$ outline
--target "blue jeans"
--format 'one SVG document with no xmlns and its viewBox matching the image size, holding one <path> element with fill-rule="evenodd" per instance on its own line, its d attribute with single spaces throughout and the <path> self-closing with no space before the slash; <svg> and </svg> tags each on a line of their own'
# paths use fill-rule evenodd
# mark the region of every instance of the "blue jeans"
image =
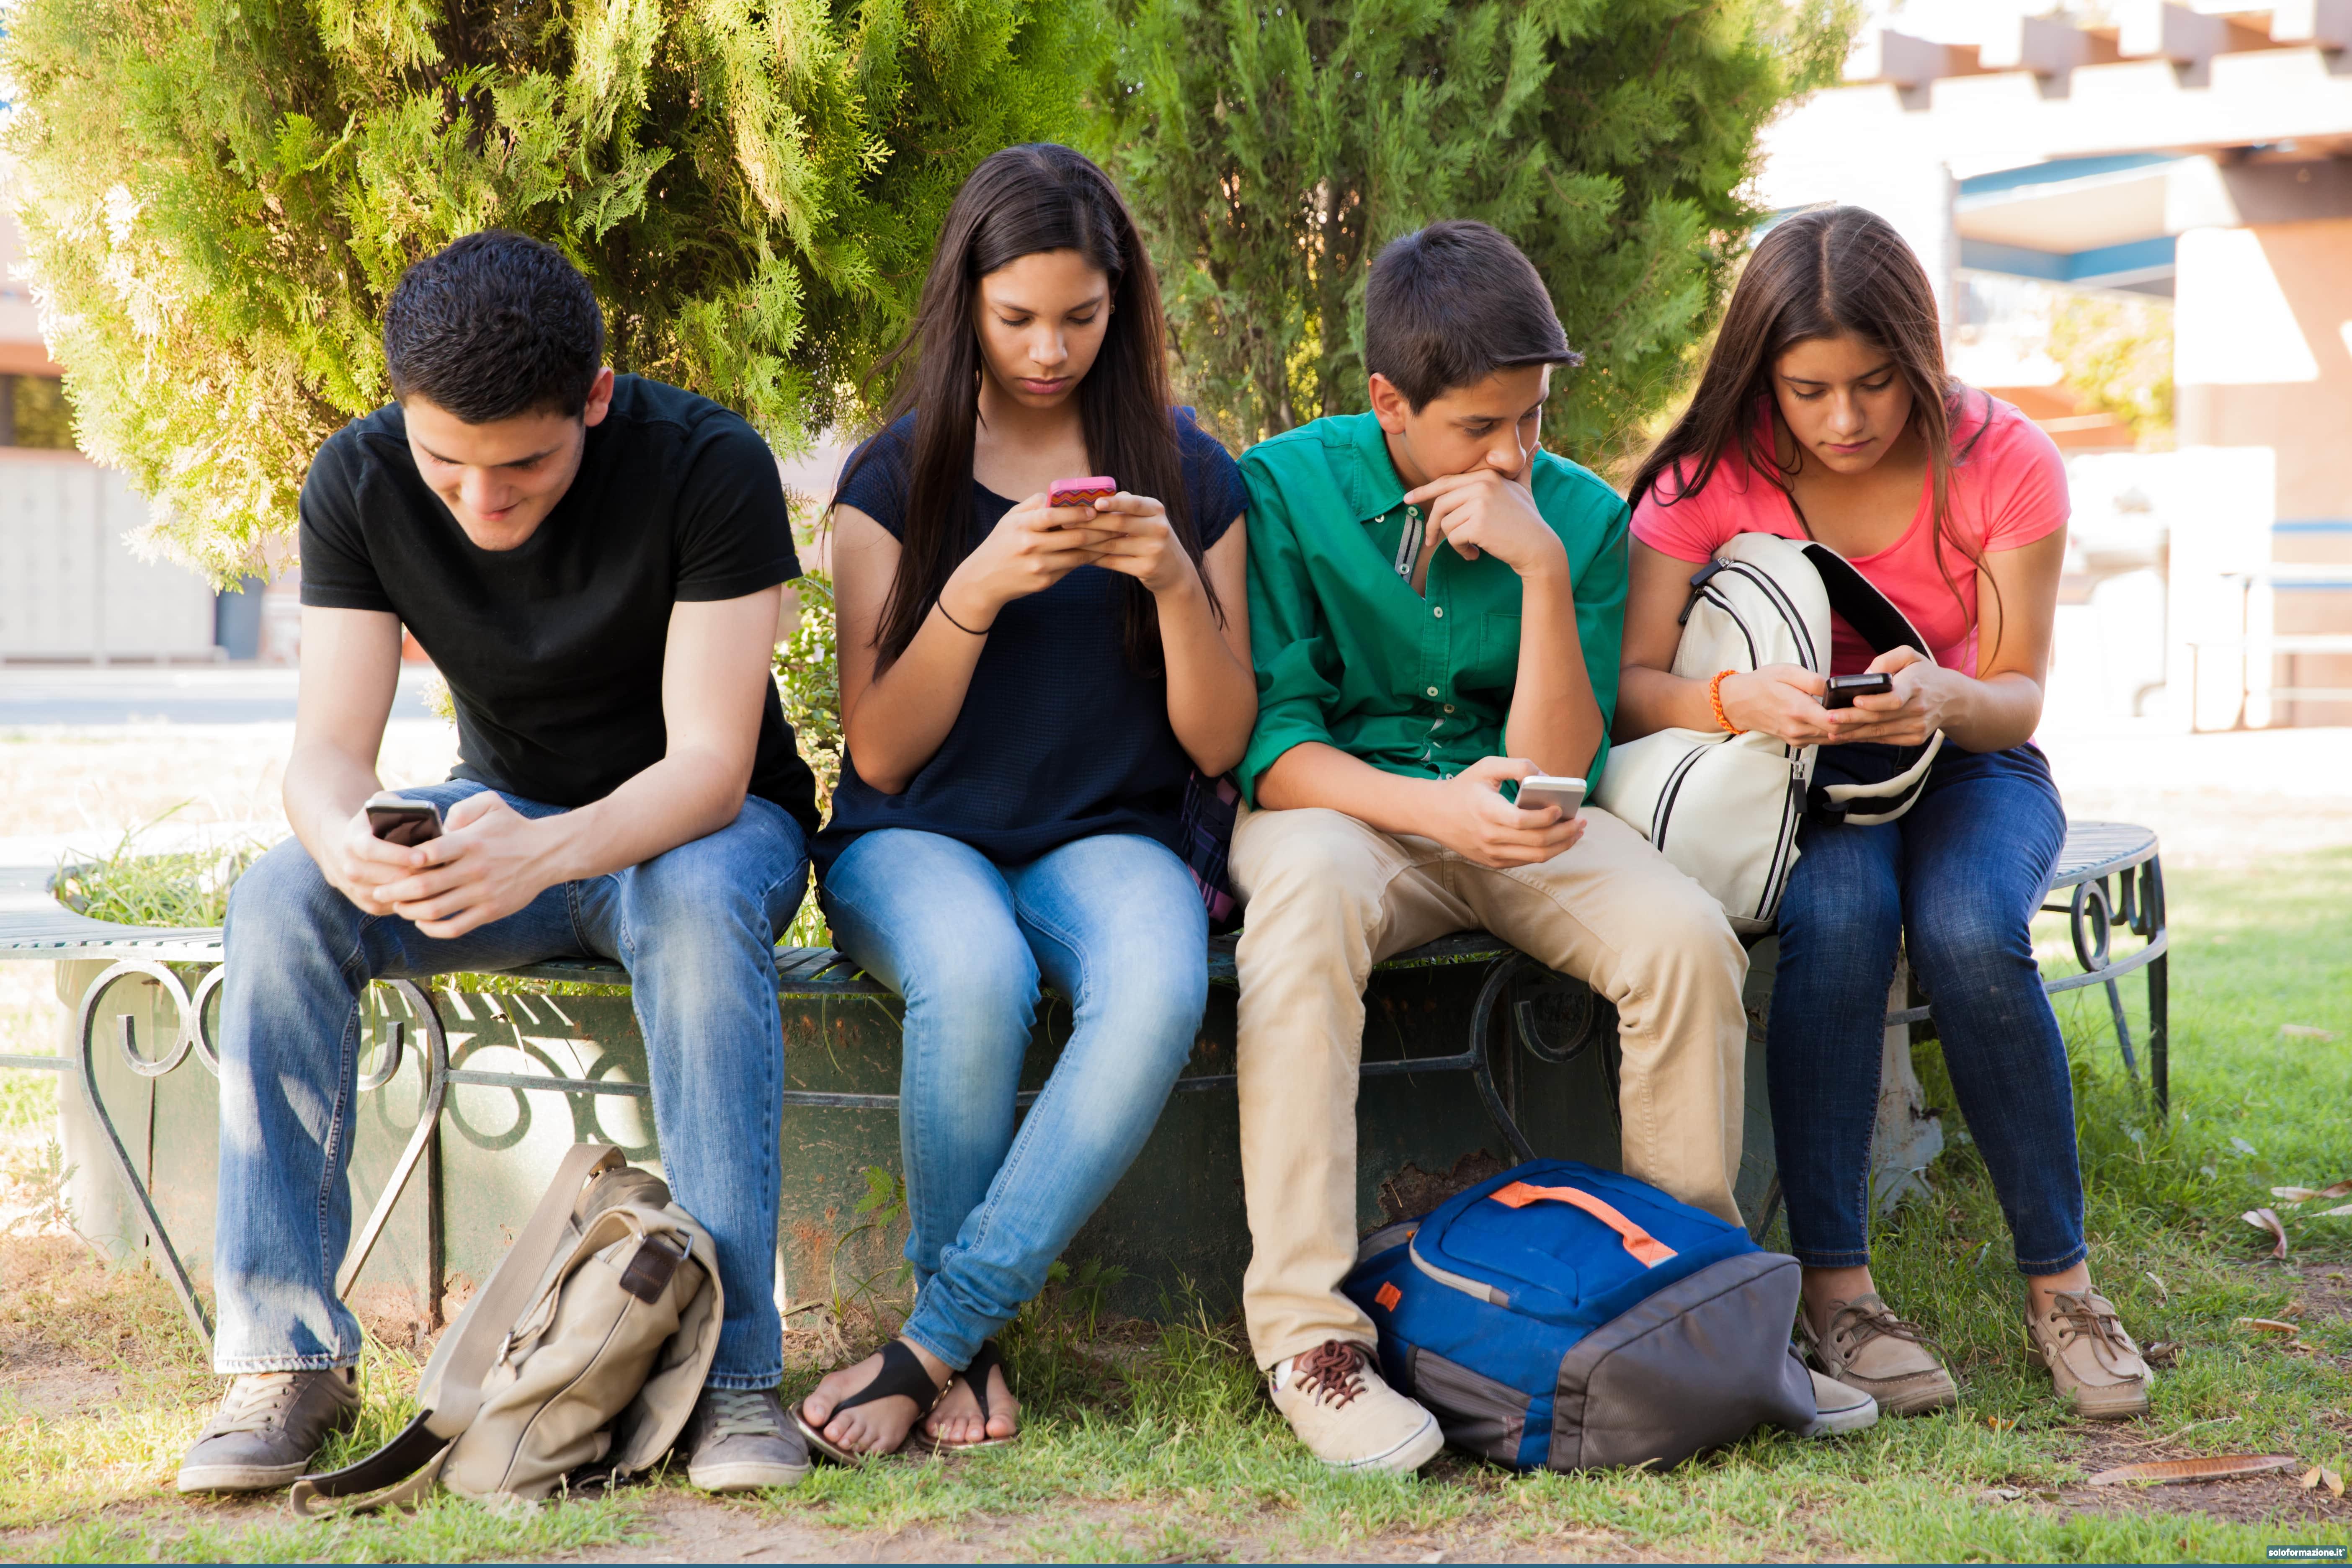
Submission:
<svg viewBox="0 0 2352 1568">
<path fill-rule="evenodd" d="M 773 1297 L 783 1048 L 772 945 L 797 911 L 808 866 L 799 826 L 777 805 L 752 797 L 731 826 L 620 872 L 549 888 L 523 910 L 452 940 L 431 939 L 397 916 L 367 916 L 330 884 L 298 840 L 279 844 L 235 883 L 227 913 L 221 1030 L 220 1180 L 214 1261 L 220 1320 L 214 1357 L 220 1373 L 342 1367 L 359 1360 L 362 1332 L 332 1285 L 350 1237 L 352 1205 L 347 1178 L 359 1047 L 356 1000 L 371 980 L 505 969 L 565 955 L 600 955 L 626 966 L 646 1047 L 664 1173 L 676 1198 L 717 1242 L 726 1311 L 710 1385 L 764 1390 L 782 1379 L 781 1321 Z M 454 780 L 403 792 L 447 806 L 485 786 Z M 561 808 L 506 796 L 524 816 L 557 816 Z"/>
<path fill-rule="evenodd" d="M 1140 836 L 1104 835 L 1079 839 L 1021 865 L 996 864 L 961 841 L 925 832 L 889 828 L 857 837 L 824 876 L 821 895 L 838 948 L 905 999 L 900 1124 L 918 1301 L 904 1334 L 953 1367 L 968 1366 L 980 1344 L 1042 1289 L 1051 1265 L 1139 1153 L 1195 1041 L 1206 1000 L 1206 910 L 1184 864 L 1164 846 Z M 1042 977 L 1073 1003 L 1074 1029 L 1040 1096 L 1023 1120 L 1014 1105 Z"/>
<path fill-rule="evenodd" d="M 1994 753 L 1969 753 L 1947 742 L 1913 810 L 1893 823 L 1864 827 L 1808 818 L 1780 917 L 1780 951 L 1769 1024 L 1767 1068 L 1776 1145 L 1794 1255 L 1808 1268 L 1867 1265 L 1870 1157 L 1884 1046 L 1883 1022 L 1900 942 L 1929 997 L 1953 1087 L 2011 1228 L 2019 1270 L 2036 1277 L 2062 1272 L 2087 1256 L 2067 1054 L 2033 956 L 2028 925 L 2046 891 L 2064 839 L 2065 814 L 2042 753 L 2030 744 Z"/>
</svg>

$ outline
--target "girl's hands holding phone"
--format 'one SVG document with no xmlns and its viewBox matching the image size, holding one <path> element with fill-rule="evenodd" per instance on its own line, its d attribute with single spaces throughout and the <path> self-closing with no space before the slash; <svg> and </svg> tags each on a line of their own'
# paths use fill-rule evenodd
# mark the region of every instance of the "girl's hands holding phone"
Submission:
<svg viewBox="0 0 2352 1568">
<path fill-rule="evenodd" d="M 986 629 L 1005 603 L 1049 589 L 1073 570 L 1097 561 L 1102 541 L 1112 536 L 1109 530 L 1089 525 L 1094 514 L 1089 507 L 1051 506 L 1042 491 L 1014 505 L 954 572 L 941 595 L 941 603 L 953 619 L 973 632 Z"/>
<path fill-rule="evenodd" d="M 1906 746 L 1923 745 L 1933 733 L 1945 727 L 1948 708 L 1958 695 L 1958 684 L 1964 679 L 1906 646 L 1876 657 L 1867 670 L 1893 674 L 1893 690 L 1884 695 L 1857 695 L 1852 707 L 1828 714 L 1834 742 L 1867 742 Z"/>
<path fill-rule="evenodd" d="M 1738 730 L 1764 732 L 1792 745 L 1824 744 L 1837 738 L 1832 727 L 1835 715 L 1820 702 L 1827 689 L 1825 677 L 1795 665 L 1771 665 L 1751 672 L 1738 672 L 1722 680 L 1717 692 L 1725 713 Z"/>
<path fill-rule="evenodd" d="M 1093 563 L 1137 579 L 1156 596 L 1198 587 L 1200 579 L 1190 557 L 1175 537 L 1161 501 L 1123 491 L 1093 504 L 1097 522 L 1107 531 Z"/>
</svg>

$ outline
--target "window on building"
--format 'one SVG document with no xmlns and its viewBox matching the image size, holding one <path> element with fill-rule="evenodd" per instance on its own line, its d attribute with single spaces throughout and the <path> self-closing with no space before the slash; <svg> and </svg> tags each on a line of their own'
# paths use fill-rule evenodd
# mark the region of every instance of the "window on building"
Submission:
<svg viewBox="0 0 2352 1568">
<path fill-rule="evenodd" d="M 59 378 L 41 375 L 0 374 L 0 446 L 70 450 L 74 446 L 71 410 Z"/>
</svg>

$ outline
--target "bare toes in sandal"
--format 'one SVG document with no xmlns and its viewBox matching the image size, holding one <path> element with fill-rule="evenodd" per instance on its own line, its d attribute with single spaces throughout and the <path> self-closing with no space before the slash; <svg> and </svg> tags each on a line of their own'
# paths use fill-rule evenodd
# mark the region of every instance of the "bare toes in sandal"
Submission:
<svg viewBox="0 0 2352 1568">
<path fill-rule="evenodd" d="M 898 1451 L 915 1426 L 929 1412 L 941 1392 L 922 1358 L 906 1342 L 894 1340 L 863 1363 L 828 1376 L 793 1412 L 793 1420 L 814 1453 L 837 1463 L 852 1465 L 870 1457 Z"/>
</svg>

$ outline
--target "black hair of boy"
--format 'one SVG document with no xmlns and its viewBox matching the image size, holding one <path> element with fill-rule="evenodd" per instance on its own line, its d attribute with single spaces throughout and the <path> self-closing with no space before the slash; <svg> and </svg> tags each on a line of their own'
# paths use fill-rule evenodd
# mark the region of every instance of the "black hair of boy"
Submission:
<svg viewBox="0 0 2352 1568">
<path fill-rule="evenodd" d="M 1534 266 L 1508 237 L 1489 225 L 1473 220 L 1446 220 L 1391 240 L 1377 256 L 1368 278 L 1365 305 L 1365 366 L 1395 385 L 1416 413 L 1449 390 L 1476 385 L 1498 371 L 1537 364 L 1580 365 L 1583 356 L 1570 346 L 1547 289 Z"/>
<path fill-rule="evenodd" d="M 581 415 L 604 357 L 604 325 L 590 283 L 557 248 L 510 230 L 488 230 L 466 236 L 408 268 L 393 292 L 385 315 L 383 340 L 388 374 L 396 398 L 421 397 L 471 426 L 546 410 L 571 417 Z"/>
</svg>

